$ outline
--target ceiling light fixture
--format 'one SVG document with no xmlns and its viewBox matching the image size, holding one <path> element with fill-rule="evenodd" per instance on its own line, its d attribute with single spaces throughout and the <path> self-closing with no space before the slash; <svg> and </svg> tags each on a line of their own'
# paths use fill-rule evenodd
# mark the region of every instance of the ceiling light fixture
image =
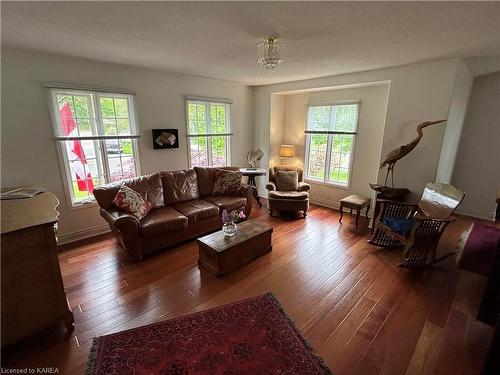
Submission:
<svg viewBox="0 0 500 375">
<path fill-rule="evenodd" d="M 274 69 L 284 61 L 280 54 L 281 48 L 283 45 L 276 36 L 272 36 L 264 39 L 264 41 L 258 44 L 259 53 L 262 57 L 258 59 L 258 63 L 267 69 Z"/>
</svg>

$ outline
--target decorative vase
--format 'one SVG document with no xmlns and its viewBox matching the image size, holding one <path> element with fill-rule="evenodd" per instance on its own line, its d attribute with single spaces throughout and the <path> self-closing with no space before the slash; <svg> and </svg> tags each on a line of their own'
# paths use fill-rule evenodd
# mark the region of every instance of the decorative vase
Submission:
<svg viewBox="0 0 500 375">
<path fill-rule="evenodd" d="M 226 237 L 227 236 L 232 236 L 236 233 L 237 229 L 237 224 L 231 221 L 232 222 L 224 223 L 224 225 L 223 223 L 222 230 Z"/>
</svg>

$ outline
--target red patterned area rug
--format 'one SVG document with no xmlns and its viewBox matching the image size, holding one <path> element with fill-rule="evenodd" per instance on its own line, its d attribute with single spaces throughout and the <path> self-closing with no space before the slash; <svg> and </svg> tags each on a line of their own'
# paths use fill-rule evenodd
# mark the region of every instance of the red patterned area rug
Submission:
<svg viewBox="0 0 500 375">
<path fill-rule="evenodd" d="M 302 374 L 332 374 L 320 358 L 313 353 L 312 349 L 287 316 L 276 299 L 270 292 L 264 295 L 166 321 L 96 338 L 90 351 L 87 374 L 148 374 L 177 375 L 192 374 L 215 375 Z"/>
<path fill-rule="evenodd" d="M 458 252 L 457 263 L 460 268 L 479 274 L 488 276 L 495 260 L 495 256 L 500 250 L 500 229 L 490 225 L 486 225 L 479 223 L 473 223 L 469 229 L 463 234 L 458 246 Z"/>
</svg>

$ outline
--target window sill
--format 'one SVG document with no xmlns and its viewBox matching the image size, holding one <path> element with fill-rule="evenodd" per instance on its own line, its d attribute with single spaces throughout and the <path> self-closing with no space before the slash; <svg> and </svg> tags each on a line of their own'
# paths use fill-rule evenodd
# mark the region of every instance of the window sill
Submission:
<svg viewBox="0 0 500 375">
<path fill-rule="evenodd" d="M 76 210 L 88 208 L 98 206 L 98 204 L 96 200 L 94 199 L 89 201 L 83 202 L 78 202 L 72 203 L 69 205 L 68 205 L 70 210 Z"/>
<path fill-rule="evenodd" d="M 350 184 L 348 184 L 344 185 L 331 182 L 326 182 L 318 180 L 308 178 L 304 178 L 305 182 L 315 185 L 319 185 L 326 186 L 333 188 L 341 189 L 346 190 L 350 190 Z"/>
</svg>

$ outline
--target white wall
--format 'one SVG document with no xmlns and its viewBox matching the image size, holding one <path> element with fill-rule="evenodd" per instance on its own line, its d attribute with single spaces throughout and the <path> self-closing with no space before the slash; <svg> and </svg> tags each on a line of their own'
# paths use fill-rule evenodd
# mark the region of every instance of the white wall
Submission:
<svg viewBox="0 0 500 375">
<path fill-rule="evenodd" d="M 452 178 L 452 184 L 466 192 L 466 197 L 457 211 L 464 214 L 494 220 L 496 206 L 495 202 L 496 191 L 500 186 L 500 72 L 475 78 L 471 94 Z"/>
<path fill-rule="evenodd" d="M 272 85 L 256 87 L 254 92 L 255 122 L 254 144 L 261 146 L 266 154 L 260 165 L 266 167 L 269 162 L 269 143 L 270 95 L 274 93 L 317 88 L 324 88 L 384 81 L 390 81 L 390 88 L 385 125 L 382 142 L 382 157 L 394 148 L 407 143 L 416 136 L 415 127 L 420 121 L 447 118 L 459 59 L 445 59 L 436 61 L 378 70 Z M 409 188 L 413 193 L 413 199 L 418 200 L 426 183 L 435 180 L 444 131 L 444 125 L 438 125 L 424 129 L 425 136 L 412 153 L 398 163 L 395 169 L 395 185 Z M 259 183 L 259 194 L 265 194 L 264 178 Z M 386 171 L 379 171 L 378 182 L 383 182 Z"/>
<path fill-rule="evenodd" d="M 100 87 L 116 87 L 135 91 L 138 122 L 141 137 L 139 141 L 139 158 L 143 174 L 161 170 L 171 170 L 187 168 L 187 160 L 184 95 L 230 98 L 234 101 L 231 107 L 231 124 L 234 135 L 231 142 L 232 165 L 246 165 L 246 154 L 252 143 L 252 88 L 236 83 L 100 62 L 20 49 L 2 48 L 2 112 L 1 116 L 2 174 L 1 186 L 11 186 L 27 184 L 41 184 L 56 194 L 61 202 L 59 209 L 61 214 L 59 232 L 63 241 L 95 233 L 105 228 L 104 222 L 99 216 L 97 207 L 70 209 L 66 200 L 48 108 L 45 89 L 41 85 L 46 82 L 68 83 Z M 151 128 L 179 128 L 180 148 L 176 150 L 153 150 Z"/>
<path fill-rule="evenodd" d="M 454 86 L 450 104 L 450 108 L 446 125 L 444 137 L 436 176 L 436 182 L 451 183 L 452 175 L 466 113 L 467 107 L 474 78 L 464 62 L 460 61 L 457 68 Z"/>
<path fill-rule="evenodd" d="M 383 130 L 385 120 L 389 90 L 388 83 L 380 85 L 347 89 L 332 90 L 321 92 L 307 92 L 285 95 L 284 116 L 282 123 L 282 133 L 281 143 L 295 145 L 296 158 L 286 164 L 293 164 L 300 167 L 304 167 L 305 146 L 306 136 L 304 132 L 307 120 L 307 105 L 332 103 L 346 101 L 360 101 L 360 110 L 353 163 L 351 183 L 349 189 L 322 184 L 312 181 L 308 181 L 312 186 L 310 197 L 312 202 L 335 208 L 339 207 L 339 200 L 350 194 L 359 194 L 364 196 L 371 197 L 372 193 L 368 183 L 377 181 Z M 270 148 L 270 165 L 280 164 L 278 150 Z M 273 139 L 273 130 L 271 130 L 271 139 Z"/>
<path fill-rule="evenodd" d="M 270 136 L 270 143 L 269 147 L 270 161 L 270 165 L 279 164 L 279 152 L 281 144 L 283 144 L 284 119 L 285 115 L 285 95 L 273 94 L 271 96 L 271 107 L 270 130 L 269 128 Z"/>
</svg>

